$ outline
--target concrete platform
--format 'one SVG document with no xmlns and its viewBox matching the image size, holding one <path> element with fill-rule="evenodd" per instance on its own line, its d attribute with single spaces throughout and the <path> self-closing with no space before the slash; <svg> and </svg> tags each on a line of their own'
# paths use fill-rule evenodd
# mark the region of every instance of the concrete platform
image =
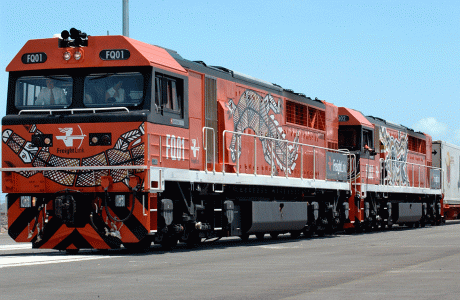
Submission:
<svg viewBox="0 0 460 300">
<path fill-rule="evenodd" d="M 79 255 L 71 256 L 57 251 L 32 249 L 26 245 L 21 248 L 10 246 L 13 242 L 5 234 L 0 234 L 0 299 L 44 299 L 63 298 L 86 299 L 128 299 L 136 297 L 143 299 L 460 299 L 460 221 L 449 221 L 444 226 L 409 229 L 396 227 L 389 231 L 349 235 L 341 234 L 319 238 L 301 239 L 291 239 L 286 235 L 274 240 L 267 237 L 260 242 L 253 237 L 245 243 L 233 238 L 205 244 L 192 249 L 180 244 L 175 250 L 166 252 L 154 245 L 148 253 L 130 253 L 124 249 L 106 252 L 82 251 Z"/>
</svg>

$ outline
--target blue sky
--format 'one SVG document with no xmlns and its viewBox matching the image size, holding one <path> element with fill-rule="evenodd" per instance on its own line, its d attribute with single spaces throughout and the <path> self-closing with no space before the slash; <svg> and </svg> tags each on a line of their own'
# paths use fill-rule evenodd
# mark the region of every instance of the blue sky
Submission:
<svg viewBox="0 0 460 300">
<path fill-rule="evenodd" d="M 440 139 L 459 145 L 460 141 L 460 49 L 460 4 L 456 1 L 250 1 L 158 1 L 131 0 L 129 4 L 130 18 L 129 36 L 133 38 L 175 50 L 187 59 L 204 61 L 208 64 L 223 66 L 282 86 L 338 105 L 354 108 L 367 115 L 372 115 L 431 134 L 434 140 Z M 19 1 L 3 0 L 1 9 L 0 44 L 0 69 L 4 70 L 9 62 L 28 39 L 52 37 L 54 33 L 75 27 L 91 35 L 122 34 L 122 0 L 74 1 Z M 0 116 L 5 114 L 7 73 L 0 71 Z"/>
<path fill-rule="evenodd" d="M 201 60 L 210 65 L 218 65 L 280 85 L 285 88 L 360 111 L 364 114 L 379 117 L 432 135 L 434 140 L 441 140 L 460 145 L 460 4 L 456 1 L 303 1 L 299 0 L 229 1 L 159 1 L 130 0 L 129 5 L 129 37 L 175 50 L 185 58 L 192 60 Z M 3 70 L 28 39 L 46 38 L 74 26 L 90 35 L 122 35 L 122 0 L 36 1 L 19 1 L 3 0 L 0 10 L 0 103 L 0 116 L 4 116 L 7 91 L 7 73 Z"/>
<path fill-rule="evenodd" d="M 130 18 L 129 36 L 133 38 L 175 50 L 185 58 L 193 60 L 202 60 L 211 65 L 220 65 L 282 86 L 338 105 L 354 108 L 367 115 L 375 116 L 431 134 L 435 140 L 439 139 L 460 145 L 460 4 L 456 1 L 241 1 L 158 1 L 131 0 L 129 4 Z M 5 70 L 6 66 L 28 39 L 46 38 L 74 26 L 90 35 L 122 34 L 122 0 L 74 1 L 19 1 L 3 0 L 1 9 L 0 44 L 0 69 Z M 7 72 L 0 71 L 0 116 L 5 115 Z"/>
</svg>

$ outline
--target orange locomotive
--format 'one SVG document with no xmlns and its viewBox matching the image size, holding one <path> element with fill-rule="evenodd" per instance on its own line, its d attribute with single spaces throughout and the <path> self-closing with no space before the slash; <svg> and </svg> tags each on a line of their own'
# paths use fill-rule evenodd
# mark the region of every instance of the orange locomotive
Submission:
<svg viewBox="0 0 460 300">
<path fill-rule="evenodd" d="M 394 223 L 414 225 L 439 222 L 442 216 L 439 169 L 430 167 L 431 137 L 325 102 L 309 98 L 278 86 L 224 68 L 186 60 L 173 51 L 150 45 L 122 36 L 87 36 L 74 28 L 54 38 L 28 41 L 8 66 L 9 77 L 7 115 L 3 118 L 2 187 L 8 198 L 9 235 L 18 242 L 32 242 L 34 247 L 74 251 L 83 248 L 105 249 L 118 248 L 122 244 L 128 248 L 144 248 L 155 242 L 169 248 L 178 242 L 196 243 L 205 238 L 236 236 L 246 239 L 254 233 L 260 239 L 267 233 L 273 237 L 289 231 L 292 235 L 330 232 L 343 229 L 385 227 Z"/>
<path fill-rule="evenodd" d="M 403 126 L 391 123 L 379 118 L 369 116 L 365 117 L 359 112 L 346 108 L 339 108 L 339 146 L 347 149 L 357 157 L 356 170 L 351 172 L 353 189 L 355 193 L 354 201 L 350 201 L 350 224 L 346 224 L 345 228 L 355 227 L 367 229 L 375 228 L 390 227 L 394 224 L 400 224 L 419 227 L 428 224 L 440 224 L 443 220 L 443 202 L 441 190 L 441 169 L 432 167 L 432 142 L 430 136 Z"/>
</svg>

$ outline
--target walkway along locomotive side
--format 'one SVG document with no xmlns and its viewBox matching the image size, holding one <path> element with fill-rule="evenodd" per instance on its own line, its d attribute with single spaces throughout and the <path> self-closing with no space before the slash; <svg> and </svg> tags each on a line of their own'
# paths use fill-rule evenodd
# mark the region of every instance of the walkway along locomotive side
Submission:
<svg viewBox="0 0 460 300">
<path fill-rule="evenodd" d="M 9 235 L 18 242 L 32 242 L 33 247 L 75 251 L 82 248 L 108 249 L 121 247 L 144 248 L 154 242 L 169 247 L 179 242 L 196 243 L 203 238 L 238 236 L 246 240 L 252 233 L 260 238 L 267 234 L 274 236 L 288 232 L 293 235 L 331 232 L 343 229 L 385 227 L 394 224 L 421 225 L 440 222 L 443 216 L 440 183 L 440 169 L 431 167 L 431 137 L 349 109 L 338 107 L 222 67 L 208 66 L 203 62 L 183 59 L 176 52 L 121 36 L 90 36 L 73 29 L 54 38 L 28 41 L 6 69 L 9 73 L 7 114 L 2 120 L 2 191 L 8 194 Z"/>
</svg>

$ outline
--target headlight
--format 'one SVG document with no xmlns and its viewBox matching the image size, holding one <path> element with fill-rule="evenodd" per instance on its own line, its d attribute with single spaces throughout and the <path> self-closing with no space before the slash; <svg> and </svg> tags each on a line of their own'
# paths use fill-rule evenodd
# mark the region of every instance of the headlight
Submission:
<svg viewBox="0 0 460 300">
<path fill-rule="evenodd" d="M 125 195 L 116 195 L 115 198 L 115 207 L 124 207 L 126 206 Z"/>
<path fill-rule="evenodd" d="M 71 53 L 69 52 L 65 52 L 63 56 L 64 60 L 68 61 L 68 59 L 69 61 L 71 57 Z"/>
<path fill-rule="evenodd" d="M 82 57 L 82 53 L 78 51 L 77 50 L 74 54 L 74 59 L 77 60 L 78 60 Z"/>
</svg>

